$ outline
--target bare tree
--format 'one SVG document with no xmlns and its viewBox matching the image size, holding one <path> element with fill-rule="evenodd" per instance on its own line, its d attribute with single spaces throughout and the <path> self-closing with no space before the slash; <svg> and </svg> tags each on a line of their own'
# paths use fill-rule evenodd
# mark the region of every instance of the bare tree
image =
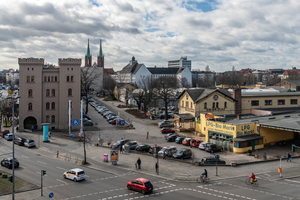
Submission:
<svg viewBox="0 0 300 200">
<path fill-rule="evenodd" d="M 183 79 L 182 77 L 181 83 L 182 87 L 188 88 L 192 87 L 191 86 L 188 81 L 186 77 L 184 77 Z"/>
<path fill-rule="evenodd" d="M 175 101 L 177 100 L 176 95 L 176 90 L 179 86 L 179 82 L 177 78 L 172 76 L 162 76 L 154 80 L 154 87 L 156 88 L 154 92 L 156 96 L 157 99 L 162 99 L 160 100 L 164 101 L 165 111 L 165 116 L 167 120 L 168 118 L 168 104 L 173 101 Z"/>
<path fill-rule="evenodd" d="M 133 98 L 135 99 L 139 110 L 141 109 L 141 104 L 143 103 L 144 99 L 144 91 L 141 89 L 135 89 L 132 93 Z"/>
<path fill-rule="evenodd" d="M 82 164 L 88 164 L 86 160 L 87 156 L 86 155 L 86 150 L 87 146 L 92 144 L 93 140 L 92 141 L 92 136 L 93 136 L 92 132 L 88 132 L 84 130 L 83 133 L 83 139 L 82 144 L 83 142 L 84 155 L 84 159 Z"/>
<path fill-rule="evenodd" d="M 146 113 L 149 104 L 153 101 L 154 93 L 153 95 L 154 86 L 154 82 L 151 76 L 146 76 L 148 77 L 139 80 L 139 84 L 141 91 L 142 89 L 142 94 L 143 96 L 142 101 L 144 104 L 144 110 Z"/>
<path fill-rule="evenodd" d="M 94 83 L 95 81 L 99 76 L 100 75 L 94 72 L 95 71 L 93 67 L 84 67 L 82 68 L 81 69 L 81 90 L 85 95 L 86 96 L 85 101 L 86 106 L 85 113 L 86 115 L 88 112 L 88 93 L 90 92 L 90 88 Z"/>
<path fill-rule="evenodd" d="M 114 99 L 115 99 L 114 94 L 114 90 L 116 85 L 116 81 L 108 74 L 105 74 L 103 78 L 103 89 L 107 92 L 108 92 L 110 96 Z"/>
</svg>

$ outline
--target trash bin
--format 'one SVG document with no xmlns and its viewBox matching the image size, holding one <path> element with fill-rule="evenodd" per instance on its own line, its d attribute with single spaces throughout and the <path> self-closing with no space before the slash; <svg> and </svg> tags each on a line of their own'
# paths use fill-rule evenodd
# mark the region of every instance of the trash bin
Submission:
<svg viewBox="0 0 300 200">
<path fill-rule="evenodd" d="M 104 154 L 103 160 L 104 162 L 108 162 L 108 154 Z"/>
</svg>

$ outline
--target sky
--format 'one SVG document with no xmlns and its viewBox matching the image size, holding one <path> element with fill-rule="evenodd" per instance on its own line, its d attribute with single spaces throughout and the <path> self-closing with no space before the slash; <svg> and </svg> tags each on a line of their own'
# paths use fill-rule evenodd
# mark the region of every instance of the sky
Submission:
<svg viewBox="0 0 300 200">
<path fill-rule="evenodd" d="M 0 69 L 18 69 L 18 58 L 44 58 L 46 63 L 57 65 L 59 58 L 81 58 L 83 66 L 89 38 L 93 62 L 96 62 L 101 38 L 106 68 L 112 68 L 116 71 L 120 70 L 129 63 L 133 55 L 138 62 L 143 64 L 147 67 L 167 67 L 169 60 L 179 60 L 181 56 L 185 56 L 192 61 L 192 70 L 204 70 L 208 64 L 211 71 L 219 72 L 231 70 L 234 65 L 236 70 L 248 68 L 257 69 L 283 68 L 288 69 L 295 67 L 300 68 L 299 56 L 300 28 L 300 0 L 294 0 L 50 0 L 1 0 L 0 5 Z"/>
</svg>

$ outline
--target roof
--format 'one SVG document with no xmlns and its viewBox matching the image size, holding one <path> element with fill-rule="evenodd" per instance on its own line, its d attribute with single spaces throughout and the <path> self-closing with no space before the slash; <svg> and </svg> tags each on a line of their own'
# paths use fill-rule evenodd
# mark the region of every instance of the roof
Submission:
<svg viewBox="0 0 300 200">
<path fill-rule="evenodd" d="M 121 73 L 130 73 L 135 74 L 140 68 L 143 64 L 138 64 L 135 60 L 133 63 L 132 61 L 124 67 L 120 72 Z"/>
<path fill-rule="evenodd" d="M 140 181 L 144 183 L 148 182 L 150 180 L 143 178 L 137 178 L 136 180 Z"/>
<path fill-rule="evenodd" d="M 161 68 L 154 67 L 152 68 L 147 68 L 151 73 L 152 74 L 176 74 L 181 73 L 184 69 L 184 67 L 179 68 L 177 67 L 173 67 L 165 68 L 161 67 Z"/>
<path fill-rule="evenodd" d="M 182 119 L 187 119 L 185 120 L 189 119 L 193 119 L 194 121 L 195 118 L 192 114 L 188 113 L 184 114 L 174 114 L 176 115 Z"/>
<path fill-rule="evenodd" d="M 104 68 L 103 71 L 104 74 L 114 74 L 114 72 L 113 68 Z"/>
<path fill-rule="evenodd" d="M 300 86 L 300 80 L 284 80 L 287 82 L 291 84 L 296 86 Z"/>
<path fill-rule="evenodd" d="M 247 141 L 249 140 L 260 139 L 264 137 L 257 134 L 250 134 L 252 135 L 247 135 L 233 138 L 234 141 Z"/>
<path fill-rule="evenodd" d="M 289 92 L 273 93 L 262 93 L 256 92 L 258 93 L 242 93 L 242 97 L 263 97 L 267 96 L 265 97 L 280 96 L 300 96 L 300 92 Z"/>
</svg>

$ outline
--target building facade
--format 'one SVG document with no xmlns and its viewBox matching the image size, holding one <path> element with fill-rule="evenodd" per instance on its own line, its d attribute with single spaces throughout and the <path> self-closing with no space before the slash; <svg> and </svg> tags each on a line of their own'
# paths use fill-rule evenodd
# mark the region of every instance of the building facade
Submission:
<svg viewBox="0 0 300 200">
<path fill-rule="evenodd" d="M 44 59 L 32 58 L 19 58 L 18 60 L 20 77 L 20 84 L 19 88 L 21 99 L 20 97 L 19 116 L 19 130 L 29 129 L 33 126 L 40 130 L 42 129 L 42 123 L 49 123 L 49 129 L 59 129 L 61 130 L 68 129 L 69 115 L 68 117 L 69 109 L 69 100 L 71 100 L 71 119 L 80 119 L 80 105 L 81 91 L 80 93 L 81 79 L 80 75 L 81 73 L 81 59 L 66 58 L 62 59 L 58 59 L 58 67 L 50 65 L 44 65 Z M 79 129 L 79 127 L 71 127 L 74 129 Z"/>
<path fill-rule="evenodd" d="M 184 56 L 182 57 L 178 60 L 168 61 L 168 67 L 175 67 L 177 68 L 182 67 L 186 67 L 191 71 L 192 71 L 191 60 L 187 60 L 187 56 Z"/>
</svg>

